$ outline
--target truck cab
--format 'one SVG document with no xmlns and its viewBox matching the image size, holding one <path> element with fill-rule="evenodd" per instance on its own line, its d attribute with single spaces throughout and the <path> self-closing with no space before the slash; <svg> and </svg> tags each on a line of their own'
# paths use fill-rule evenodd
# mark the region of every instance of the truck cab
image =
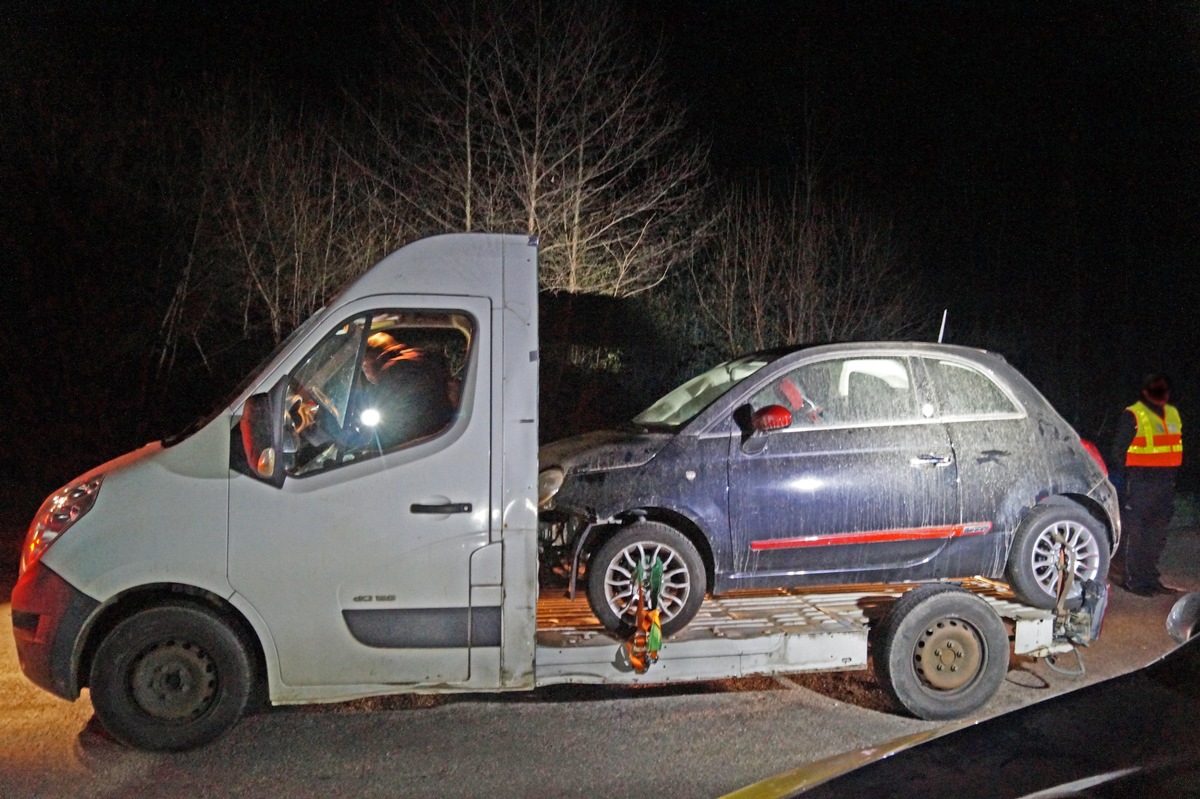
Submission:
<svg viewBox="0 0 1200 799">
<path fill-rule="evenodd" d="M 251 683 L 263 677 L 272 703 L 328 701 L 403 690 L 532 688 L 537 584 L 536 472 L 538 356 L 535 242 L 523 236 L 454 234 L 417 241 L 394 253 L 354 282 L 285 341 L 236 397 L 185 438 L 153 443 L 90 471 L 47 499 L 30 529 L 13 598 L 14 630 L 22 669 L 35 683 L 69 700 L 89 686 L 100 718 L 122 741 L 182 749 L 195 743 L 193 717 L 239 716 Z M 183 644 L 145 629 L 194 631 Z"/>
</svg>

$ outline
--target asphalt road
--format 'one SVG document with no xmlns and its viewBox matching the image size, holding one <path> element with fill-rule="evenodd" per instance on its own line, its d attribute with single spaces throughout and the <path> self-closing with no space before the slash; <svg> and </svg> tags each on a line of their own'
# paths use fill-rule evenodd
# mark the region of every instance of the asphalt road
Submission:
<svg viewBox="0 0 1200 799">
<path fill-rule="evenodd" d="M 69 704 L 37 689 L 18 672 L 6 588 L 0 592 L 0 745 L 0 797 L 342 797 L 712 797 L 813 760 L 938 725 L 905 717 L 890 706 L 869 672 L 776 679 L 761 678 L 655 689 L 612 689 L 563 686 L 525 694 L 382 698 L 334 705 L 271 709 L 248 717 L 212 747 L 173 756 L 132 751 L 108 739 L 94 719 L 88 698 Z M 1087 675 L 1077 680 L 1054 673 L 1044 662 L 1015 657 L 1005 685 L 983 714 L 995 714 L 1145 665 L 1174 647 L 1163 626 L 1172 597 L 1140 598 L 1114 589 L 1102 639 L 1083 652 Z M 1200 590 L 1200 530 L 1175 530 L 1165 561 L 1168 583 Z"/>
</svg>

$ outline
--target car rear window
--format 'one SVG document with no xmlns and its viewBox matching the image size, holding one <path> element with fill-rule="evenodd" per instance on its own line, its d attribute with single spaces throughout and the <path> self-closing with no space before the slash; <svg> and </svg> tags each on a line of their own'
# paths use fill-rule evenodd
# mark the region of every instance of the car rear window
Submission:
<svg viewBox="0 0 1200 799">
<path fill-rule="evenodd" d="M 971 416 L 998 415 L 1019 413 L 1019 409 L 1001 388 L 990 378 L 973 367 L 954 361 L 927 359 L 938 397 L 942 416 Z"/>
</svg>

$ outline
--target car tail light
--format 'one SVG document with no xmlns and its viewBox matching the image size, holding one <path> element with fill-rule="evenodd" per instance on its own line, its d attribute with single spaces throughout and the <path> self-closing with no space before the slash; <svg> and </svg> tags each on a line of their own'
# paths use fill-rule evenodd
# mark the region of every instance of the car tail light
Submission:
<svg viewBox="0 0 1200 799">
<path fill-rule="evenodd" d="M 1104 475 L 1108 477 L 1108 470 L 1099 450 L 1093 443 L 1085 439 L 1081 439 L 1081 444 L 1091 457 L 1096 461 Z"/>
</svg>

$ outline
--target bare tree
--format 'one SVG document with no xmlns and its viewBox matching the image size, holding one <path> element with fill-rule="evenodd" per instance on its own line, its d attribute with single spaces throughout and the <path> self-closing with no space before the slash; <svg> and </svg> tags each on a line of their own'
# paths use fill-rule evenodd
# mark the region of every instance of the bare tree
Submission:
<svg viewBox="0 0 1200 799">
<path fill-rule="evenodd" d="M 233 313 L 240 317 L 242 335 L 265 331 L 278 342 L 346 282 L 411 236 L 411 227 L 377 199 L 381 186 L 349 158 L 326 120 L 287 113 L 269 100 L 266 92 L 252 86 L 235 92 L 225 90 L 208 97 L 192 115 L 199 142 L 200 163 L 196 176 L 189 238 L 175 254 L 182 262 L 181 277 L 163 322 L 163 354 L 160 365 L 168 367 L 181 341 L 193 341 L 202 359 L 206 343 L 215 339 L 209 326 L 227 326 Z"/>
<path fill-rule="evenodd" d="M 804 184 L 797 184 L 782 200 L 761 186 L 730 192 L 711 248 L 695 262 L 692 269 L 699 307 L 720 332 L 730 353 L 790 343 L 896 337 L 912 327 L 916 318 L 915 293 L 901 275 L 891 227 L 856 211 L 845 194 L 828 203 L 817 200 Z"/>
<path fill-rule="evenodd" d="M 541 287 L 553 291 L 590 292 L 627 296 L 647 290 L 691 256 L 706 229 L 701 212 L 707 163 L 703 149 L 685 136 L 681 113 L 663 100 L 657 63 L 641 60 L 628 29 L 607 5 L 577 3 L 548 5 L 496 2 L 474 4 L 462 15 L 445 12 L 434 41 L 411 34 L 407 41 L 420 51 L 426 88 L 419 105 L 426 135 L 409 140 L 379 123 L 394 154 L 385 179 L 397 198 L 423 217 L 426 232 L 483 229 L 521 231 L 540 237 Z"/>
</svg>

